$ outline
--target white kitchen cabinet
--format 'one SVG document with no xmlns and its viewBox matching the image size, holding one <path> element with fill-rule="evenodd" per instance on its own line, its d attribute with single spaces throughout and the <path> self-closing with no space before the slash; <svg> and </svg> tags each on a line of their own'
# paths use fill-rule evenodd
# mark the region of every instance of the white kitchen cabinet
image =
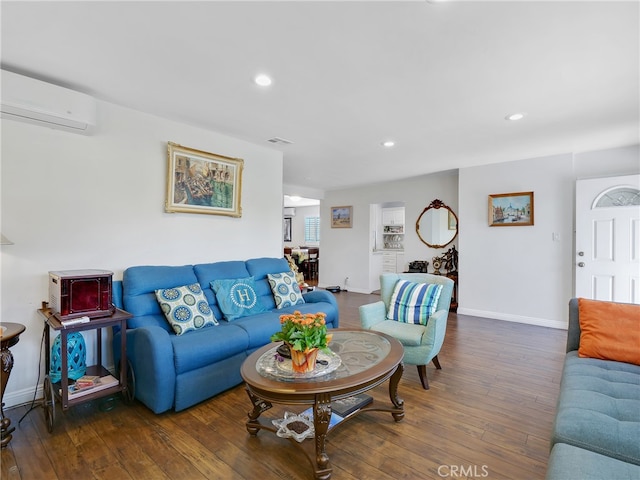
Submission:
<svg viewBox="0 0 640 480">
<path fill-rule="evenodd" d="M 404 252 L 385 251 L 383 254 L 383 273 L 400 273 L 405 270 L 404 265 Z"/>
<path fill-rule="evenodd" d="M 382 221 L 383 225 L 387 226 L 392 225 L 400 225 L 404 226 L 404 218 L 405 216 L 404 207 L 395 207 L 391 208 L 382 208 Z"/>
</svg>

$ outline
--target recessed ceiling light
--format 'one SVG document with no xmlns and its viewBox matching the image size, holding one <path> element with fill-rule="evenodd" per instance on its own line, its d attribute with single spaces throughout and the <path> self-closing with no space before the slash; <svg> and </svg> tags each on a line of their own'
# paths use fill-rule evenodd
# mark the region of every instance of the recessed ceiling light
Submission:
<svg viewBox="0 0 640 480">
<path fill-rule="evenodd" d="M 511 121 L 515 121 L 520 120 L 524 118 L 526 114 L 521 112 L 517 113 L 514 113 L 506 116 L 505 119 Z"/>
<path fill-rule="evenodd" d="M 391 140 L 387 140 L 387 141 L 382 142 L 382 146 L 389 148 L 394 146 L 395 144 L 395 142 Z"/>
<path fill-rule="evenodd" d="M 254 79 L 254 81 L 257 85 L 262 86 L 268 86 L 272 84 L 272 80 L 268 75 L 264 74 L 258 74 Z"/>
</svg>

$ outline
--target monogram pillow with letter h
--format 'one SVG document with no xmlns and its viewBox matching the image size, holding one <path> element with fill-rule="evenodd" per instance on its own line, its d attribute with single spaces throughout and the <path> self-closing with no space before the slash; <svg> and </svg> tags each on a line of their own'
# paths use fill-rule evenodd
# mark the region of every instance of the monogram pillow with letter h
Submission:
<svg viewBox="0 0 640 480">
<path fill-rule="evenodd" d="M 261 304 L 255 289 L 255 282 L 253 277 L 246 277 L 248 278 L 234 279 L 215 280 L 210 283 L 216 297 L 220 310 L 224 313 L 225 320 L 230 321 L 246 316 L 267 311 L 267 309 Z"/>
</svg>

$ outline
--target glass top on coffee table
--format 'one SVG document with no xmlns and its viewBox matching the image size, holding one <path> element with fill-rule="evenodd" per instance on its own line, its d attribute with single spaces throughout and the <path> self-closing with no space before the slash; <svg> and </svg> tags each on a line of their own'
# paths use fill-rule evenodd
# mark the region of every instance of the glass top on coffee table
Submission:
<svg viewBox="0 0 640 480">
<path fill-rule="evenodd" d="M 277 349 L 281 344 L 279 343 L 261 355 L 256 363 L 256 369 L 260 375 L 272 379 L 285 382 L 303 381 L 308 382 L 320 382 L 342 378 L 359 373 L 374 366 L 387 357 L 391 348 L 390 342 L 385 338 L 372 332 L 362 331 L 345 331 L 335 330 L 329 348 L 329 352 L 320 352 L 318 356 L 318 363 L 314 371 L 306 373 L 297 373 L 292 371 L 290 359 L 284 358 L 278 354 Z"/>
</svg>

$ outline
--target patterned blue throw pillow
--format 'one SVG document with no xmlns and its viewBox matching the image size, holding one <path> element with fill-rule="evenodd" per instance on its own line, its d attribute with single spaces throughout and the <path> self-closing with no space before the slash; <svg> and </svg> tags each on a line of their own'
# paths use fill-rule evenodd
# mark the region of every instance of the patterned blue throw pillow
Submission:
<svg viewBox="0 0 640 480">
<path fill-rule="evenodd" d="M 199 284 L 195 284 L 172 288 L 155 290 L 156 297 L 165 316 L 177 335 L 181 335 L 192 330 L 197 330 L 210 325 L 219 325 L 213 313 Z"/>
<path fill-rule="evenodd" d="M 261 303 L 256 292 L 254 277 L 246 277 L 248 278 L 236 279 L 213 280 L 210 284 L 215 293 L 218 304 L 227 321 L 231 321 L 245 316 L 268 311 Z"/>
<path fill-rule="evenodd" d="M 267 275 L 277 308 L 279 309 L 300 304 L 305 302 L 293 272 L 289 271 L 275 274 L 269 274 Z"/>
<path fill-rule="evenodd" d="M 405 280 L 398 280 L 395 286 L 391 299 L 387 316 L 388 320 L 395 320 L 400 322 L 426 325 L 429 318 L 435 312 L 437 305 L 443 286 L 438 284 L 415 283 Z"/>
</svg>

